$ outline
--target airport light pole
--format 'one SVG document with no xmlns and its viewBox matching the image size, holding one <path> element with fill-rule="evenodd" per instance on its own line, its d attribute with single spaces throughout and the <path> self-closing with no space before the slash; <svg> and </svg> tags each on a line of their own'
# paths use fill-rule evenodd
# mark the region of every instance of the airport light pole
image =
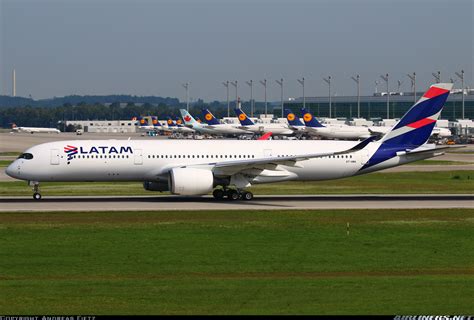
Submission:
<svg viewBox="0 0 474 320">
<path fill-rule="evenodd" d="M 279 79 L 281 80 L 275 80 L 278 85 L 280 85 L 281 89 L 281 116 L 283 119 L 284 114 L 283 112 L 284 108 L 283 97 L 283 78 Z"/>
<path fill-rule="evenodd" d="M 383 75 L 379 76 L 386 82 L 387 96 L 387 101 L 386 105 L 387 111 L 387 119 L 389 119 L 389 99 L 390 95 L 389 88 L 389 75 L 387 72 L 385 76 Z"/>
<path fill-rule="evenodd" d="M 464 86 L 464 70 L 461 70 L 461 73 L 455 72 L 455 73 L 461 80 L 461 86 L 462 104 L 462 119 L 466 118 L 465 117 L 465 107 Z"/>
<path fill-rule="evenodd" d="M 232 81 L 231 83 L 235 88 L 235 105 L 236 103 L 235 107 L 238 108 L 238 81 L 236 80 L 237 81 Z"/>
<path fill-rule="evenodd" d="M 263 85 L 264 89 L 264 93 L 265 107 L 265 119 L 267 116 L 267 81 L 265 78 L 264 80 L 259 82 Z"/>
<path fill-rule="evenodd" d="M 227 80 L 226 82 L 222 82 L 222 84 L 226 87 L 227 95 L 227 117 L 231 116 L 230 115 L 230 111 L 229 94 L 229 81 Z"/>
<path fill-rule="evenodd" d="M 324 81 L 328 84 L 329 88 L 329 118 L 333 117 L 332 116 L 331 109 L 331 76 L 328 76 L 328 78 L 323 78 Z"/>
<path fill-rule="evenodd" d="M 303 108 L 305 108 L 305 89 L 304 91 L 305 87 L 305 79 L 304 77 L 301 79 L 297 79 L 298 82 L 302 85 L 303 93 Z"/>
<path fill-rule="evenodd" d="M 355 81 L 357 84 L 357 117 L 360 118 L 360 76 L 358 73 L 355 78 L 352 75 L 351 79 Z"/>
<path fill-rule="evenodd" d="M 410 78 L 413 91 L 414 98 L 414 102 L 415 104 L 417 100 L 416 99 L 416 74 L 417 73 L 413 72 L 413 75 L 408 74 L 406 75 Z"/>
<path fill-rule="evenodd" d="M 400 95 L 401 91 L 400 90 L 402 83 L 403 85 L 403 81 L 399 80 L 397 80 L 397 91 Z"/>
<path fill-rule="evenodd" d="M 189 111 L 189 93 L 188 95 L 189 85 L 191 83 L 187 82 L 184 84 L 182 84 L 183 88 L 185 88 L 186 92 L 186 110 Z"/>
<path fill-rule="evenodd" d="M 441 81 L 440 71 L 436 72 L 438 73 L 432 73 L 432 74 L 435 79 L 436 83 L 440 83 Z"/>
<path fill-rule="evenodd" d="M 253 95 L 253 80 L 249 80 L 251 81 L 246 81 L 247 85 L 249 85 L 250 89 L 250 102 L 251 114 L 252 119 L 253 117 L 254 112 Z"/>
</svg>

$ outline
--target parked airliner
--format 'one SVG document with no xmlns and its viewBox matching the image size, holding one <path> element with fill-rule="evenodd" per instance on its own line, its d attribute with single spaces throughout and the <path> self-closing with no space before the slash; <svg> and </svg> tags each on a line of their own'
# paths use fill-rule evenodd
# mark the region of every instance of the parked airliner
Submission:
<svg viewBox="0 0 474 320">
<path fill-rule="evenodd" d="M 221 123 L 217 120 L 213 114 L 207 109 L 202 109 L 202 113 L 204 118 L 204 121 L 208 124 L 207 128 L 215 131 L 215 133 L 220 134 L 228 135 L 232 135 L 253 134 L 250 132 L 239 128 L 240 125 L 235 124 Z"/>
<path fill-rule="evenodd" d="M 13 123 L 12 126 L 12 132 L 16 132 L 18 133 L 22 132 L 34 134 L 35 133 L 60 133 L 60 130 L 54 128 L 36 127 L 17 127 L 15 123 Z"/>
<path fill-rule="evenodd" d="M 322 140 L 313 141 L 295 140 L 271 140 L 267 141 L 251 140 L 120 140 L 74 140 L 45 143 L 29 148 L 7 167 L 6 173 L 13 178 L 29 181 L 34 191 L 33 199 L 40 199 L 39 182 L 54 181 L 72 182 L 79 181 L 141 181 L 147 191 L 167 191 L 179 195 L 204 195 L 212 192 L 215 198 L 242 199 L 251 200 L 253 195 L 244 189 L 254 184 L 269 183 L 294 180 L 307 181 L 338 179 L 372 172 L 440 155 L 447 146 L 440 147 L 426 143 L 434 127 L 452 87 L 451 83 L 442 83 L 433 85 L 387 134 L 377 141 L 372 137 L 361 142 Z"/>
<path fill-rule="evenodd" d="M 240 107 L 240 101 L 238 102 L 239 108 L 234 109 L 235 112 L 239 120 L 242 129 L 249 131 L 256 134 L 263 134 L 271 131 L 274 135 L 293 135 L 294 131 L 286 124 L 280 123 L 265 123 L 267 124 L 261 123 L 254 123 Z"/>
<path fill-rule="evenodd" d="M 193 129 L 198 132 L 204 134 L 216 134 L 216 131 L 212 129 L 206 127 L 209 125 L 201 123 L 194 118 L 186 109 L 180 109 L 180 112 L 186 126 Z"/>
</svg>

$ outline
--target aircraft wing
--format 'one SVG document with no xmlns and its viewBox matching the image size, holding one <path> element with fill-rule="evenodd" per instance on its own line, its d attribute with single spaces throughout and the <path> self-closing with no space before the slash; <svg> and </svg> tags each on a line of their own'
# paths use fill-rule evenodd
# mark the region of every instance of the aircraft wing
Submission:
<svg viewBox="0 0 474 320">
<path fill-rule="evenodd" d="M 351 153 L 363 149 L 368 144 L 374 140 L 374 137 L 369 137 L 353 147 L 346 150 L 334 152 L 323 152 L 292 156 L 276 157 L 275 156 L 255 159 L 245 159 L 232 161 L 216 162 L 204 164 L 191 165 L 188 167 L 208 167 L 213 171 L 216 176 L 231 176 L 238 173 L 244 172 L 249 170 L 256 169 L 261 171 L 266 170 L 275 170 L 278 165 L 301 167 L 297 162 L 314 158 Z"/>
</svg>

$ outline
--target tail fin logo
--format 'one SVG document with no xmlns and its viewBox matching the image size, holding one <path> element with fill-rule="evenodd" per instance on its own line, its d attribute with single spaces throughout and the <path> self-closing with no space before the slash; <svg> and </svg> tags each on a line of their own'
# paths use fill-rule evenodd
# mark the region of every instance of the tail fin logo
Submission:
<svg viewBox="0 0 474 320">
<path fill-rule="evenodd" d="M 295 115 L 293 113 L 289 113 L 287 116 L 287 120 L 290 121 L 294 121 L 295 119 Z"/>
<path fill-rule="evenodd" d="M 181 119 L 177 119 L 176 122 L 179 126 L 180 125 L 182 124 L 182 120 Z"/>
<path fill-rule="evenodd" d="M 187 122 L 191 121 L 191 117 L 188 115 L 187 114 L 184 118 L 185 121 Z"/>
<path fill-rule="evenodd" d="M 242 121 L 246 120 L 247 118 L 245 114 L 243 113 L 242 112 L 239 116 L 239 120 Z"/>
<path fill-rule="evenodd" d="M 211 114 L 210 113 L 206 113 L 205 118 L 207 121 L 211 121 L 213 118 Z"/>
<path fill-rule="evenodd" d="M 310 122 L 313 118 L 313 116 L 309 113 L 305 113 L 307 114 L 304 114 L 303 118 L 305 122 Z"/>
<path fill-rule="evenodd" d="M 168 125 L 172 125 L 173 123 L 174 122 L 170 119 L 168 119 L 167 122 Z"/>
<path fill-rule="evenodd" d="M 78 152 L 78 148 L 74 146 L 68 145 L 64 147 L 64 151 L 67 155 L 67 164 L 70 164 L 70 162 Z"/>
<path fill-rule="evenodd" d="M 136 121 L 137 119 L 137 117 L 132 117 L 132 121 Z"/>
</svg>

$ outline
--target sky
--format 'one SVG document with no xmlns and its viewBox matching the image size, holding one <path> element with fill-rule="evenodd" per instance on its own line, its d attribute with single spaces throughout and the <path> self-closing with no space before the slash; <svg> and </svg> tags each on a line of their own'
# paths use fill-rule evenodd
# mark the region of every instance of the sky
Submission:
<svg viewBox="0 0 474 320">
<path fill-rule="evenodd" d="M 244 100 L 249 100 L 250 88 L 244 81 L 254 80 L 254 99 L 262 101 L 265 93 L 259 80 L 267 79 L 268 101 L 280 101 L 280 87 L 274 80 L 284 78 L 284 98 L 302 96 L 302 89 L 296 79 L 305 77 L 305 96 L 327 95 L 328 87 L 322 77 L 332 76 L 332 95 L 356 95 L 356 84 L 350 77 L 359 73 L 361 78 L 361 94 L 373 94 L 376 79 L 380 90 L 386 87 L 379 75 L 389 73 L 390 91 L 397 91 L 397 80 L 403 81 L 401 90 L 410 91 L 410 81 L 406 74 L 417 72 L 417 90 L 423 91 L 434 79 L 431 72 L 441 71 L 442 82 L 455 78 L 454 72 L 464 69 L 466 85 L 473 86 L 473 59 L 474 47 L 473 0 L 273 0 L 53 0 L 0 0 L 0 94 L 11 94 L 11 71 L 16 68 L 17 95 L 37 99 L 74 94 L 87 95 L 123 94 L 169 96 L 185 100 L 184 82 L 189 82 L 189 95 L 193 101 L 199 98 L 209 101 L 227 99 L 223 81 L 238 81 L 238 94 Z M 230 86 L 230 97 L 235 99 L 235 88 Z"/>
</svg>

